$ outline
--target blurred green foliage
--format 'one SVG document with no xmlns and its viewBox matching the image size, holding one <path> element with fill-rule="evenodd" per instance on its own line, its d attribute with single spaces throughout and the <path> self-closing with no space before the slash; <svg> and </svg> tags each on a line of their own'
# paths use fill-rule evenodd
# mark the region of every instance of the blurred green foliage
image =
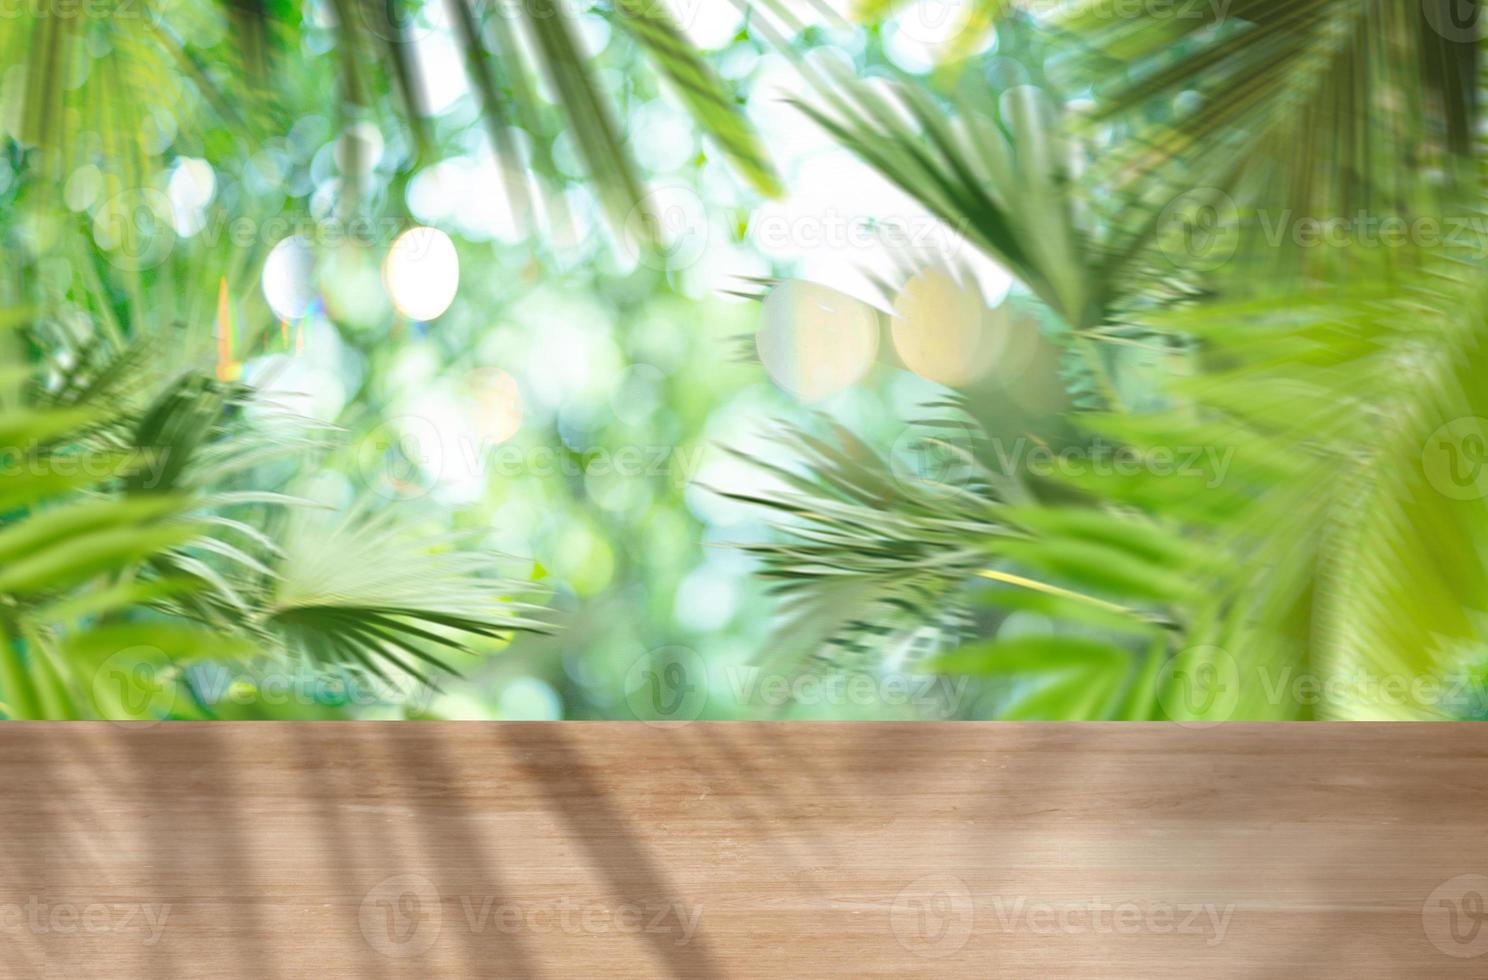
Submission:
<svg viewBox="0 0 1488 980">
<path fill-rule="evenodd" d="M 1404 249 L 1319 248 L 1262 234 L 1276 217 L 1474 220 L 1481 214 L 1477 37 L 1459 37 L 1434 2 L 1371 17 L 1347 0 L 1243 0 L 1185 22 L 1166 6 L 967 4 L 949 21 L 920 3 L 863 2 L 845 19 L 826 4 L 696 2 L 39 0 L 9 12 L 0 34 L 0 436 L 0 699 L 7 717 L 399 718 L 1244 718 L 1481 716 L 1484 495 L 1442 491 L 1432 439 L 1482 466 L 1480 250 L 1413 241 Z M 1418 685 L 1400 696 L 1360 689 L 1361 678 Z"/>
</svg>

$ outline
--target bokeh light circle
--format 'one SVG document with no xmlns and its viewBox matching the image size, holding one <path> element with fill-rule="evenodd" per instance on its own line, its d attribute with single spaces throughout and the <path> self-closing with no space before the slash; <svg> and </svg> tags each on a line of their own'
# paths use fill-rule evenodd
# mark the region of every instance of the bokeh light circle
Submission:
<svg viewBox="0 0 1488 980">
<path fill-rule="evenodd" d="M 959 281 L 943 268 L 930 268 L 912 277 L 903 287 L 896 300 L 890 331 L 895 349 L 907 367 L 919 376 L 952 387 L 965 385 L 987 374 L 994 367 L 1010 326 L 1006 310 L 988 310 L 974 280 Z"/>
<path fill-rule="evenodd" d="M 418 225 L 402 233 L 392 243 L 383 266 L 383 280 L 388 296 L 398 311 L 412 320 L 431 321 L 443 314 L 452 303 L 459 285 L 459 261 L 453 242 L 442 230 Z"/>
<path fill-rule="evenodd" d="M 302 236 L 292 236 L 277 243 L 266 258 L 262 273 L 262 287 L 267 304 L 280 319 L 297 320 L 305 316 L 316 296 L 314 278 L 314 254 L 309 243 Z"/>
<path fill-rule="evenodd" d="M 861 379 L 871 367 L 877 354 L 879 326 L 875 309 L 835 289 L 799 280 L 789 280 L 775 287 L 763 303 L 763 325 L 755 337 L 758 354 L 769 376 L 780 386 L 808 404 L 829 397 Z"/>
</svg>

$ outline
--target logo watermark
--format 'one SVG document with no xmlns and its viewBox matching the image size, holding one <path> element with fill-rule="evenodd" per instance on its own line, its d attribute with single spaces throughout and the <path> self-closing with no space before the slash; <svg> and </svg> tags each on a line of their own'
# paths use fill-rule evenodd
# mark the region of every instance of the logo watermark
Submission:
<svg viewBox="0 0 1488 980">
<path fill-rule="evenodd" d="M 0 0 L 0 20 L 45 16 L 57 20 L 141 19 L 146 15 L 144 0 Z"/>
<path fill-rule="evenodd" d="M 708 705 L 709 689 L 707 664 L 696 651 L 686 647 L 673 645 L 653 649 L 635 661 L 630 667 L 624 680 L 624 699 L 633 716 L 648 723 L 693 721 L 701 716 Z"/>
<path fill-rule="evenodd" d="M 1361 208 L 1350 214 L 1313 215 L 1289 208 L 1241 210 L 1229 194 L 1213 186 L 1190 189 L 1172 199 L 1159 216 L 1156 243 L 1175 267 L 1209 272 L 1225 265 L 1235 256 L 1244 231 L 1259 232 L 1258 241 L 1273 249 L 1289 246 L 1305 250 L 1330 249 L 1451 249 L 1476 257 L 1488 256 L 1488 215 L 1480 214 L 1377 214 Z"/>
<path fill-rule="evenodd" d="M 442 905 L 438 890 L 428 878 L 414 873 L 388 877 L 365 893 L 359 907 L 359 925 L 364 938 L 370 947 L 381 955 L 391 958 L 404 958 L 423 954 L 438 940 L 442 927 Z"/>
<path fill-rule="evenodd" d="M 388 500 L 407 500 L 427 495 L 444 479 L 539 477 L 612 477 L 665 481 L 673 488 L 687 487 L 696 473 L 707 447 L 703 445 L 631 445 L 578 448 L 515 445 L 504 440 L 445 431 L 431 419 L 405 414 L 385 421 L 360 438 L 354 448 L 355 469 L 363 484 L 374 493 Z"/>
<path fill-rule="evenodd" d="M 1231 718 L 1238 706 L 1241 690 L 1240 670 L 1236 659 L 1222 648 L 1209 645 L 1198 645 L 1182 650 L 1164 664 L 1156 679 L 1156 699 L 1165 716 L 1185 727 L 1198 728 L 1211 727 Z"/>
<path fill-rule="evenodd" d="M 163 722 L 189 700 L 208 707 L 261 705 L 346 706 L 363 707 L 405 704 L 421 711 L 431 703 L 436 691 L 414 676 L 396 673 L 385 678 L 355 670 L 343 669 L 335 671 L 295 670 L 285 664 L 265 658 L 244 661 L 216 660 L 185 664 L 174 663 L 161 649 L 143 645 L 120 649 L 103 660 L 93 671 L 90 687 L 94 709 L 101 718 L 134 724 Z"/>
<path fill-rule="evenodd" d="M 1268 662 L 1257 663 L 1243 678 L 1239 660 L 1225 649 L 1210 645 L 1197 645 L 1178 652 L 1163 665 L 1156 678 L 1156 698 L 1165 718 L 1191 728 L 1212 727 L 1235 717 L 1243 691 L 1249 701 L 1273 707 L 1316 707 L 1347 704 L 1383 709 L 1427 709 L 1443 715 L 1476 717 L 1488 712 L 1488 687 L 1470 670 L 1454 670 L 1441 675 L 1376 671 L 1364 666 L 1343 666 L 1323 672 Z"/>
<path fill-rule="evenodd" d="M 1437 428 L 1426 440 L 1421 457 L 1424 474 L 1433 488 L 1446 497 L 1462 501 L 1481 499 L 1488 495 L 1488 419 L 1475 416 L 1456 418 Z"/>
<path fill-rule="evenodd" d="M 643 721 L 665 723 L 692 721 L 702 716 L 709 706 L 784 708 L 788 707 L 858 709 L 865 708 L 908 708 L 923 718 L 940 719 L 958 717 L 971 681 L 966 675 L 841 669 L 781 671 L 745 664 L 710 664 L 694 650 L 683 646 L 664 646 L 642 655 L 630 666 L 624 681 L 624 699 L 632 715 Z"/>
<path fill-rule="evenodd" d="M 970 679 L 967 675 L 917 674 L 839 670 L 825 674 L 769 672 L 755 666 L 730 665 L 724 668 L 727 689 L 737 704 L 782 707 L 789 705 L 855 707 L 916 707 L 927 718 L 953 718 L 959 713 Z"/>
<path fill-rule="evenodd" d="M 122 903 L 118 902 L 58 903 L 48 902 L 33 894 L 23 903 L 0 903 L 0 934 L 30 933 L 34 935 L 119 934 L 138 934 L 142 945 L 153 946 L 159 942 L 165 930 L 172 908 L 170 903 Z"/>
<path fill-rule="evenodd" d="M 1140 449 L 1127 446 L 1073 446 L 1055 449 L 1043 443 L 1024 438 L 1015 439 L 1011 445 L 998 437 L 989 441 L 993 456 L 1002 473 L 1027 472 L 1041 477 L 1117 476 L 1152 475 L 1193 480 L 1205 489 L 1215 489 L 1223 483 L 1235 454 L 1236 448 L 1204 445 L 1157 446 Z"/>
<path fill-rule="evenodd" d="M 1488 953 L 1488 876 L 1481 874 L 1464 874 L 1445 881 L 1431 892 L 1422 906 L 1422 923 L 1426 935 L 1439 951 L 1454 958 L 1473 958 Z"/>
<path fill-rule="evenodd" d="M 125 189 L 98 205 L 93 212 L 92 237 L 111 265 L 124 271 L 145 271 L 159 267 L 171 256 L 180 240 L 189 239 L 211 249 L 225 241 L 239 250 L 294 240 L 306 251 L 354 246 L 370 249 L 396 248 L 404 260 L 419 260 L 438 240 L 433 231 L 399 217 L 314 217 L 310 215 L 285 213 L 262 219 L 248 216 L 229 217 L 223 210 L 178 207 L 164 191 L 149 187 Z"/>
<path fill-rule="evenodd" d="M 1187 191 L 1170 201 L 1159 216 L 1156 239 L 1160 248 L 1172 263 L 1179 268 L 1210 271 L 1220 268 L 1234 256 L 1240 240 L 1240 220 L 1237 205 L 1231 196 L 1219 188 L 1199 187 Z"/>
<path fill-rule="evenodd" d="M 1000 931 L 1029 933 L 1042 936 L 1103 935 L 1172 935 L 1204 937 L 1207 946 L 1215 946 L 1223 942 L 1236 907 L 1232 904 L 1110 901 L 1097 897 L 1082 900 L 1054 902 L 1015 897 L 993 896 L 990 901 L 993 922 Z"/>
<path fill-rule="evenodd" d="M 1421 9 L 1428 24 L 1438 35 L 1449 41 L 1463 43 L 1476 42 L 1485 36 L 1485 21 L 1481 0 L 1421 0 Z"/>
<path fill-rule="evenodd" d="M 623 935 L 670 936 L 676 946 L 690 943 L 698 930 L 703 912 L 702 905 L 680 898 L 651 898 L 613 903 L 576 900 L 566 895 L 550 901 L 511 902 L 489 894 L 443 895 L 428 877 L 411 873 L 387 877 L 365 893 L 358 909 L 359 926 L 365 941 L 377 953 L 396 960 L 426 953 L 446 930 L 462 929 L 473 936 L 493 932 L 506 934 Z M 458 908 L 459 915 L 446 914 Z"/>
<path fill-rule="evenodd" d="M 975 903 L 970 890 L 964 880 L 952 874 L 931 874 L 918 879 L 903 888 L 897 893 L 890 910 L 890 923 L 894 936 L 901 946 L 912 953 L 927 958 L 941 958 L 952 955 L 964 947 L 972 933 L 976 917 Z"/>
</svg>

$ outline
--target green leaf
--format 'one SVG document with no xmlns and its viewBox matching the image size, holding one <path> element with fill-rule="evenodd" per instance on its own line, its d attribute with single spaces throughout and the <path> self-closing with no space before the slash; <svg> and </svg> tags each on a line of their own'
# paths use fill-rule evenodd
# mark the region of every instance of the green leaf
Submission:
<svg viewBox="0 0 1488 980">
<path fill-rule="evenodd" d="M 97 664 L 122 651 L 139 650 L 144 655 L 181 663 L 197 660 L 229 660 L 258 652 L 257 645 L 244 638 L 225 635 L 183 623 L 157 619 L 152 621 L 98 626 L 64 637 L 60 646 L 68 657 L 86 665 Z"/>
<path fill-rule="evenodd" d="M 1058 540 L 1011 540 L 997 543 L 997 551 L 1005 558 L 1082 588 L 1089 588 L 1106 595 L 1162 602 L 1177 602 L 1191 596 L 1198 587 L 1195 579 L 1121 548 L 1087 541 L 1062 539 Z"/>
<path fill-rule="evenodd" d="M 664 6 L 649 0 L 616 0 L 615 9 L 620 22 L 649 52 L 702 129 L 714 138 L 727 156 L 758 191 L 768 197 L 779 197 L 784 191 L 758 137 L 733 98 L 713 71 L 698 55 L 674 22 Z"/>
<path fill-rule="evenodd" d="M 0 592 L 11 592 L 28 595 L 78 584 L 100 574 L 121 572 L 148 557 L 190 540 L 199 533 L 199 528 L 189 524 L 182 523 L 162 526 L 114 528 L 83 534 L 7 566 L 0 573 Z"/>
<path fill-rule="evenodd" d="M 554 4 L 541 11 L 527 12 L 526 21 L 538 51 L 543 69 L 569 120 L 576 147 L 596 187 L 601 204 L 615 229 L 624 228 L 641 201 L 640 183 L 630 158 L 624 149 L 610 108 L 601 97 L 585 67 L 585 59 L 579 48 L 563 4 Z"/>
<path fill-rule="evenodd" d="M 1007 640 L 999 640 L 968 646 L 931 660 L 927 667 L 938 672 L 983 675 L 1007 675 L 1073 669 L 1105 669 L 1124 666 L 1132 660 L 1129 652 L 1108 642 L 1067 635 L 1029 635 Z"/>
<path fill-rule="evenodd" d="M 109 499 L 82 502 L 43 511 L 0 530 L 0 564 L 10 565 L 31 557 L 45 550 L 53 550 L 69 539 L 111 529 L 129 529 L 181 510 L 184 502 L 179 498 L 159 497 L 140 500 L 119 500 Z"/>
<path fill-rule="evenodd" d="M 93 591 L 83 592 L 38 608 L 30 613 L 30 618 L 37 622 L 65 623 L 87 617 L 201 591 L 202 584 L 194 579 L 179 577 L 126 582 Z"/>
</svg>

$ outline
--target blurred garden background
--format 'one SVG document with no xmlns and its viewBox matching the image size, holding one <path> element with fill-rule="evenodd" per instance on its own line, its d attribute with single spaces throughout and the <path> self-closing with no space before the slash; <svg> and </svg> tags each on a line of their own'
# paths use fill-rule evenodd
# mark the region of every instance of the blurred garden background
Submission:
<svg viewBox="0 0 1488 980">
<path fill-rule="evenodd" d="M 739 546 L 764 535 L 763 513 L 708 491 L 755 478 L 723 449 L 756 447 L 776 419 L 804 417 L 801 401 L 745 355 L 760 315 L 750 279 L 810 270 L 835 286 L 857 284 L 892 252 L 873 223 L 923 214 L 783 100 L 802 86 L 796 69 L 748 27 L 742 10 L 723 1 L 664 6 L 750 124 L 771 134 L 760 175 L 733 165 L 692 117 L 685 100 L 606 5 L 558 3 L 545 10 L 477 4 L 312 4 L 107 3 L 10 17 L 5 28 L 5 156 L 0 167 L 13 322 L 47 307 L 44 347 L 59 335 L 91 354 L 92 333 L 112 332 L 122 359 L 137 337 L 169 335 L 150 351 L 160 381 L 192 367 L 252 391 L 235 422 L 265 441 L 301 440 L 299 451 L 247 461 L 229 479 L 345 510 L 377 509 L 428 538 L 459 530 L 545 606 L 550 633 L 478 638 L 433 688 L 400 675 L 369 679 L 358 663 L 331 669 L 201 651 L 167 671 L 149 659 L 138 683 L 180 685 L 179 692 L 136 702 L 185 717 L 576 718 L 649 715 L 640 695 L 626 701 L 627 674 L 658 649 L 739 668 L 710 701 L 709 715 L 744 718 L 772 710 L 726 691 L 757 686 L 755 656 L 771 636 L 771 607 Z M 646 201 L 609 222 L 576 130 L 525 16 L 563 18 Z M 877 376 L 851 390 L 829 378 L 831 412 L 891 439 L 930 387 L 913 377 Z M 491 81 L 515 107 L 493 120 L 465 56 L 461 9 L 510 36 L 528 68 Z M 836 16 L 824 21 L 834 48 L 865 63 L 889 57 L 872 32 Z M 850 716 L 885 714 L 881 697 L 827 697 L 819 709 Z M 923 43 L 900 45 L 907 68 L 928 68 Z M 62 45 L 61 62 L 38 67 L 37 43 Z M 35 106 L 38 72 L 51 71 L 49 105 Z M 95 713 L 89 683 L 80 684 L 81 715 Z M 773 711 L 791 713 L 790 695 L 772 691 Z M 909 697 L 887 714 L 914 716 Z M 643 241 L 653 228 L 664 238 L 658 251 Z M 51 117 L 36 132 L 31 111 Z"/>
<path fill-rule="evenodd" d="M 1343 0 L 1182 6 L 971 2 L 743 4 L 722 0 L 314 0 L 26 0 L 0 24 L 0 231 L 4 240 L 6 524 L 0 531 L 4 706 L 9 717 L 498 719 L 1475 717 L 1480 711 L 1481 499 L 1475 473 L 1414 511 L 1434 473 L 1428 433 L 1481 468 L 1480 397 L 1454 381 L 1476 358 L 1473 325 L 1443 354 L 1443 328 L 1391 340 L 1434 262 L 1476 263 L 1437 243 L 1302 250 L 1287 234 L 1257 243 L 1269 216 L 1477 214 L 1477 35 L 1457 36 L 1435 6 L 1362 18 Z M 1439 372 L 1416 402 L 1395 387 L 1413 357 Z M 1359 461 L 1398 473 L 1415 472 L 1410 487 L 1376 481 Z M 1323 512 L 1317 487 L 1357 491 Z M 1357 124 L 1384 105 L 1395 129 Z M 1395 344 L 1388 365 L 1349 363 Z M 1332 407 L 1383 398 L 1343 420 Z M 1363 419 L 1409 419 L 1405 433 Z M 1456 309 L 1439 290 L 1430 317 Z M 1344 378 L 1379 386 L 1339 394 Z"/>
</svg>

